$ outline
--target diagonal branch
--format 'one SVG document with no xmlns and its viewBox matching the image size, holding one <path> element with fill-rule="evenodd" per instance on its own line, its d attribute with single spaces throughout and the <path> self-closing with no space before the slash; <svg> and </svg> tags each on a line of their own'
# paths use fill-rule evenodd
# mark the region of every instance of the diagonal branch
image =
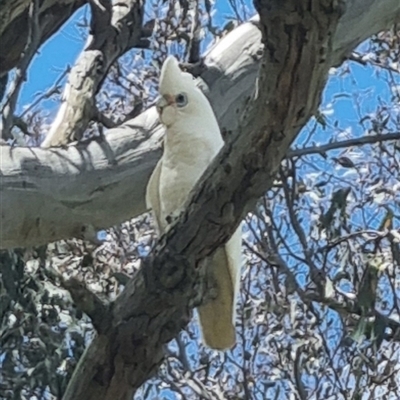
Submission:
<svg viewBox="0 0 400 400">
<path fill-rule="evenodd" d="M 136 118 L 108 132 L 106 138 L 73 146 L 48 150 L 31 148 L 11 148 L 0 145 L 1 161 L 1 178 L 0 193 L 3 209 L 8 211 L 1 214 L 2 236 L 0 242 L 1 248 L 34 246 L 63 238 L 78 236 L 89 226 L 96 230 L 103 229 L 143 213 L 146 209 L 144 199 L 145 188 L 149 177 L 160 156 L 159 140 L 163 130 L 158 126 L 155 110 L 149 109 Z M 200 73 L 207 94 L 212 104 L 225 137 L 235 137 L 238 133 L 239 117 L 242 113 L 252 92 L 260 62 L 261 39 L 258 23 L 253 20 L 240 26 L 221 39 L 204 57 Z M 382 29 L 389 28 L 400 15 L 400 3 L 396 0 L 348 0 L 348 7 L 333 38 L 333 65 L 338 65 L 363 40 Z"/>
<path fill-rule="evenodd" d="M 197 303 L 202 295 L 201 285 L 204 272 L 200 262 L 229 238 L 245 215 L 262 193 L 272 185 L 275 173 L 291 142 L 317 108 L 331 63 L 332 37 L 337 27 L 343 3 L 336 0 L 308 1 L 289 0 L 284 2 L 272 0 L 257 4 L 261 17 L 265 49 L 259 76 L 258 88 L 245 113 L 240 130 L 247 133 L 238 136 L 225 146 L 194 189 L 193 194 L 180 217 L 160 239 L 150 257 L 146 259 L 134 278 L 128 282 L 123 292 L 113 304 L 112 315 L 113 322 L 108 332 L 96 338 L 86 351 L 92 355 L 103 339 L 104 358 L 88 374 L 85 369 L 85 356 L 71 381 L 64 400 L 92 399 L 91 392 L 104 399 L 125 399 L 156 371 L 163 358 L 163 344 L 174 338 L 190 318 L 190 311 Z M 86 382 L 85 391 L 79 390 L 78 381 Z M 104 350 L 104 337 L 108 339 Z"/>
<path fill-rule="evenodd" d="M 367 144 L 382 143 L 380 142 L 400 140 L 400 132 L 394 132 L 396 133 L 383 134 L 379 134 L 360 137 L 321 145 L 312 146 L 308 147 L 289 150 L 287 154 L 287 158 L 291 158 L 300 157 L 307 155 L 314 154 L 319 154 L 325 157 L 325 153 L 332 150 L 352 147 L 353 146 L 361 146 Z"/>
<path fill-rule="evenodd" d="M 94 293 L 85 286 L 82 282 L 73 277 L 69 279 L 61 279 L 62 285 L 64 288 L 68 290 L 72 298 L 78 309 L 85 313 L 90 317 L 94 327 L 100 333 L 106 329 L 108 322 L 107 317 L 109 316 L 107 304 L 103 301 Z"/>
<path fill-rule="evenodd" d="M 21 54 L 27 46 L 27 42 L 29 39 L 29 33 L 26 27 L 29 22 L 29 10 L 32 0 L 4 0 L 0 2 L 0 41 L 1 45 L 0 60 L 0 77 L 4 76 L 9 71 L 18 66 L 21 59 Z M 85 4 L 87 0 L 49 0 L 40 2 L 39 13 L 38 17 L 40 29 L 40 37 L 39 42 L 42 44 L 57 31 L 68 19 L 74 12 Z"/>
<path fill-rule="evenodd" d="M 12 135 L 11 131 L 15 123 L 14 115 L 19 95 L 23 84 L 26 79 L 26 74 L 31 61 L 40 45 L 40 41 L 42 36 L 42 32 L 39 23 L 39 0 L 33 0 L 29 7 L 28 18 L 28 35 L 26 45 L 20 60 L 8 93 L 1 111 L 2 117 L 2 124 L 1 135 L 3 139 L 11 139 Z"/>
<path fill-rule="evenodd" d="M 75 140 L 81 139 L 90 121 L 97 116 L 95 105 L 95 96 L 109 69 L 115 60 L 136 45 L 141 40 L 143 8 L 142 0 L 124 0 L 116 2 L 112 5 L 109 1 L 99 0 L 91 0 L 92 18 L 90 36 L 86 47 L 79 57 L 75 65 L 72 69 L 64 91 L 62 104 L 46 138 L 41 146 L 45 148 L 64 145 Z"/>
</svg>

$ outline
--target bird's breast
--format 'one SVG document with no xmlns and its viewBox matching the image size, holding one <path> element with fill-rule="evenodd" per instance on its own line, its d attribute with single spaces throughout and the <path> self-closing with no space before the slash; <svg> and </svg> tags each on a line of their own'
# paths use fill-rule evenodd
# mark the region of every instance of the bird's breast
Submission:
<svg viewBox="0 0 400 400">
<path fill-rule="evenodd" d="M 191 190 L 200 178 L 219 150 L 210 148 L 203 143 L 192 143 L 191 145 L 183 146 L 182 145 L 173 147 L 167 146 L 164 149 L 162 167 L 160 175 L 160 193 L 161 219 L 165 229 L 166 223 L 166 217 L 170 215 L 183 206 Z"/>
</svg>

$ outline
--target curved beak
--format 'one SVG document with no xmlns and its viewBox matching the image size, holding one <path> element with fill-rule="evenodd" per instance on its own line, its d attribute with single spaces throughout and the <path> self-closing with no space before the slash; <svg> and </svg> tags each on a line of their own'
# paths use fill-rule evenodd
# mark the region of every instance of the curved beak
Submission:
<svg viewBox="0 0 400 400">
<path fill-rule="evenodd" d="M 162 96 L 156 101 L 156 107 L 158 112 L 161 114 L 164 108 L 168 106 L 173 105 L 175 102 L 175 100 L 173 96 L 167 94 Z"/>
</svg>

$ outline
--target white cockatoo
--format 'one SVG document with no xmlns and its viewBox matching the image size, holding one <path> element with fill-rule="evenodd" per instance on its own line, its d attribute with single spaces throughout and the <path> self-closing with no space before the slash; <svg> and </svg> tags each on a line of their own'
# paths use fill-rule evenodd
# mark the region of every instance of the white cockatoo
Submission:
<svg viewBox="0 0 400 400">
<path fill-rule="evenodd" d="M 189 74 L 181 71 L 176 59 L 170 55 L 164 63 L 161 72 L 159 86 L 160 99 L 157 104 L 157 108 L 161 122 L 166 126 L 163 155 L 154 170 L 147 186 L 146 203 L 153 211 L 159 231 L 164 232 L 167 226 L 167 217 L 175 214 L 183 205 L 192 189 L 224 144 L 216 118 L 206 97 L 196 85 L 193 77 Z M 229 241 L 217 250 L 207 261 L 207 266 L 217 285 L 216 297 L 198 308 L 204 343 L 212 348 L 221 350 L 232 347 L 236 342 L 235 327 L 235 315 L 236 299 L 239 286 L 241 261 L 241 228 L 239 227 Z"/>
</svg>

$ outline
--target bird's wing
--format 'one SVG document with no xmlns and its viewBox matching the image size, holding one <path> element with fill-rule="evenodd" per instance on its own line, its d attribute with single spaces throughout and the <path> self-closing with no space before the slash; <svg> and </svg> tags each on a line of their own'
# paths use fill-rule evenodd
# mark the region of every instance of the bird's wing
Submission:
<svg viewBox="0 0 400 400">
<path fill-rule="evenodd" d="M 147 208 L 151 208 L 152 209 L 158 231 L 161 232 L 161 226 L 160 222 L 161 214 L 160 191 L 160 177 L 162 165 L 162 158 L 161 158 L 154 169 L 147 185 L 146 192 L 146 204 Z"/>
<path fill-rule="evenodd" d="M 235 325 L 236 307 L 236 301 L 240 280 L 241 254 L 241 227 L 239 227 L 232 237 L 225 245 L 217 250 L 210 260 L 210 269 L 217 285 L 217 297 L 202 305 L 198 309 L 204 342 L 211 348 L 222 350 L 232 347 L 236 341 Z"/>
</svg>

